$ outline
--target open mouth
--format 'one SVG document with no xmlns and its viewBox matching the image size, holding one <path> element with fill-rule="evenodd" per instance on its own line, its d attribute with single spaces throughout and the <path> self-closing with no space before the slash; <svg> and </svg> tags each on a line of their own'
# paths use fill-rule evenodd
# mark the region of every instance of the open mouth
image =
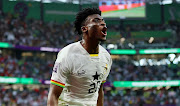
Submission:
<svg viewBox="0 0 180 106">
<path fill-rule="evenodd" d="M 106 37 L 107 33 L 107 28 L 103 28 L 103 30 L 101 31 L 103 35 L 105 35 Z"/>
</svg>

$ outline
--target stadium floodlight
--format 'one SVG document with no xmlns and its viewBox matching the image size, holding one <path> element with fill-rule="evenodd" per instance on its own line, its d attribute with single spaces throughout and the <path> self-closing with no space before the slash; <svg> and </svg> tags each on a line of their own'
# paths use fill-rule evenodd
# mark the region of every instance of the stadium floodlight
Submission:
<svg viewBox="0 0 180 106">
<path fill-rule="evenodd" d="M 168 56 L 170 59 L 170 61 L 173 61 L 175 59 L 176 55 L 174 54 L 169 54 Z"/>
<path fill-rule="evenodd" d="M 152 43 L 154 41 L 154 37 L 150 37 L 149 42 L 150 43 Z"/>
</svg>

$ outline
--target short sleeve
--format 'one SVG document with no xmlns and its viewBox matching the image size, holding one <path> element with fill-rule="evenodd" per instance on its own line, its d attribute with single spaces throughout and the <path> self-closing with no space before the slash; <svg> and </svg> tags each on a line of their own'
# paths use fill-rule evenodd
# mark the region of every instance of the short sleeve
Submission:
<svg viewBox="0 0 180 106">
<path fill-rule="evenodd" d="M 60 52 L 59 52 L 53 68 L 53 70 L 51 78 L 51 84 L 54 84 L 63 88 L 65 87 L 66 81 L 69 74 L 69 63 L 67 55 L 62 51 Z"/>
<path fill-rule="evenodd" d="M 106 64 L 106 67 L 107 69 L 104 73 L 103 79 L 102 83 L 104 84 L 105 83 L 111 69 L 112 64 L 112 60 L 111 57 L 108 64 Z"/>
</svg>

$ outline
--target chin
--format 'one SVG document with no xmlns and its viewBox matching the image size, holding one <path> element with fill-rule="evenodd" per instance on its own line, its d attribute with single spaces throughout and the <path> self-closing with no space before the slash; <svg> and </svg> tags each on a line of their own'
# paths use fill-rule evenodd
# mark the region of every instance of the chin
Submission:
<svg viewBox="0 0 180 106">
<path fill-rule="evenodd" d="M 101 38 L 103 39 L 99 39 L 99 41 L 106 41 L 106 38 Z"/>
</svg>

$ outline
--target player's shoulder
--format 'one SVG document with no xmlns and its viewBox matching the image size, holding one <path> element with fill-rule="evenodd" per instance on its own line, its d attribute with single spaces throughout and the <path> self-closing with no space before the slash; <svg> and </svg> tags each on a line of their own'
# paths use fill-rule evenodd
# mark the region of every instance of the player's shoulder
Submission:
<svg viewBox="0 0 180 106">
<path fill-rule="evenodd" d="M 79 42 L 74 42 L 76 43 L 72 43 L 66 46 L 59 51 L 58 55 L 68 56 L 73 53 L 73 50 L 77 47 L 77 43 Z"/>
<path fill-rule="evenodd" d="M 105 48 L 100 45 L 99 47 L 102 55 L 104 55 L 109 58 L 111 57 L 109 53 Z"/>
<path fill-rule="evenodd" d="M 110 66 L 112 63 L 112 59 L 110 54 L 105 48 L 100 45 L 100 49 L 101 53 L 100 51 L 101 55 L 102 59 L 101 57 L 102 61 L 104 61 L 106 64 L 107 62 Z"/>
</svg>

